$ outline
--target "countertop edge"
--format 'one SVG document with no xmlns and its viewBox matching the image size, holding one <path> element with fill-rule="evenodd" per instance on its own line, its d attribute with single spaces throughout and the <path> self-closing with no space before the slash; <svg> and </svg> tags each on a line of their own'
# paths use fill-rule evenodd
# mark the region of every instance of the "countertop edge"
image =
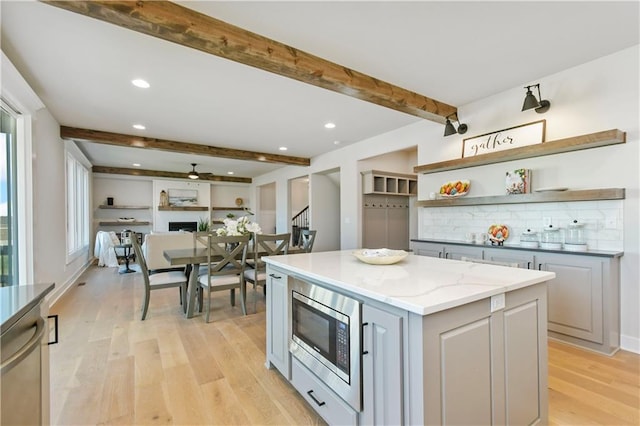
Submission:
<svg viewBox="0 0 640 426">
<path fill-rule="evenodd" d="M 585 251 L 553 250 L 538 248 L 529 248 L 512 245 L 505 245 L 501 246 L 488 244 L 479 244 L 469 243 L 462 241 L 455 240 L 425 239 L 414 238 L 409 240 L 412 242 L 419 242 L 466 246 L 471 247 L 483 248 L 504 249 L 531 252 L 536 252 L 553 253 L 567 255 L 592 256 L 616 258 L 624 256 L 624 251 L 589 250 Z"/>
<path fill-rule="evenodd" d="M 32 287 L 36 292 L 29 300 L 22 303 L 20 307 L 13 312 L 4 320 L 0 326 L 0 334 L 3 334 L 10 328 L 23 316 L 31 309 L 42 301 L 46 295 L 50 293 L 55 288 L 55 283 L 50 283 L 46 284 L 37 284 L 26 286 L 17 286 L 19 291 L 20 287 Z"/>
<path fill-rule="evenodd" d="M 526 287 L 546 282 L 555 277 L 555 273 L 544 271 L 535 271 L 536 273 L 544 275 L 544 279 L 540 277 L 527 279 L 517 283 L 506 285 L 502 287 L 489 288 L 481 293 L 472 294 L 467 296 L 460 297 L 455 300 L 449 300 L 436 304 L 428 306 L 421 306 L 416 304 L 408 303 L 401 299 L 368 290 L 351 284 L 345 281 L 337 280 L 327 276 L 292 265 L 287 264 L 279 261 L 279 256 L 263 257 L 263 259 L 266 263 L 286 271 L 295 276 L 314 280 L 331 287 L 337 291 L 344 291 L 396 307 L 418 315 L 424 316 L 428 315 L 480 300 L 488 298 L 492 296 L 516 290 Z M 384 267 L 384 265 L 368 265 L 374 268 Z"/>
</svg>

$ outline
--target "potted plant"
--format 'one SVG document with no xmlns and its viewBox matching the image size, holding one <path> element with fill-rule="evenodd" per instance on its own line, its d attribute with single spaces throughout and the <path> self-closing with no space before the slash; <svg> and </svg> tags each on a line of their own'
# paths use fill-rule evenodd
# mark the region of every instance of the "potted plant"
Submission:
<svg viewBox="0 0 640 426">
<path fill-rule="evenodd" d="M 201 232 L 205 232 L 209 231 L 210 227 L 210 225 L 209 221 L 204 218 L 200 218 L 198 222 L 198 231 Z"/>
</svg>

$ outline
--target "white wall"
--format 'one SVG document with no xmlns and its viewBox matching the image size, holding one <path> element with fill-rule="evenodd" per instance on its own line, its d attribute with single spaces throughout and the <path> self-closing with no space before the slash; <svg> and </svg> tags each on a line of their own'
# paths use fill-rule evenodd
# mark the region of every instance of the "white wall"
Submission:
<svg viewBox="0 0 640 426">
<path fill-rule="evenodd" d="M 19 285 L 38 283 L 55 283 L 55 290 L 46 298 L 51 302 L 55 301 L 79 276 L 89 266 L 92 250 L 91 243 L 75 257 L 67 261 L 66 255 L 65 168 L 65 144 L 60 137 L 59 124 L 37 97 L 33 91 L 6 56 L 2 52 L 2 96 L 26 115 L 30 128 L 26 129 L 26 134 L 30 134 L 30 151 L 22 163 L 18 165 L 19 173 L 25 175 L 25 191 L 29 194 L 18 194 L 27 201 L 25 208 L 29 210 L 31 223 L 24 226 L 19 232 L 26 234 L 26 241 L 20 241 L 28 246 L 33 256 L 32 276 L 28 282 L 20 282 Z M 21 256 L 25 253 L 21 250 Z"/>
<path fill-rule="evenodd" d="M 447 172 L 419 176 L 419 199 L 428 199 L 428 194 L 445 182 L 460 177 L 470 178 L 473 182 L 472 192 L 474 196 L 504 194 L 504 171 L 524 167 L 534 170 L 534 186 L 565 186 L 576 189 L 626 187 L 626 198 L 623 202 L 622 226 L 624 255 L 621 260 L 621 339 L 623 348 L 640 352 L 640 229 L 637 222 L 640 217 L 639 134 L 639 45 L 631 48 L 532 82 L 526 82 L 505 92 L 459 107 L 460 116 L 469 126 L 468 137 L 502 129 L 544 118 L 547 122 L 546 140 L 553 140 L 617 128 L 626 132 L 627 143 L 618 145 Z M 341 172 L 341 249 L 357 248 L 361 240 L 361 180 L 357 161 L 418 145 L 418 165 L 426 164 L 460 157 L 463 136 L 457 135 L 443 138 L 443 125 L 417 119 L 415 124 L 360 142 L 312 159 L 311 166 L 305 169 L 292 166 L 255 178 L 255 186 L 272 182 L 284 186 L 287 180 L 301 175 L 339 168 Z M 540 82 L 543 98 L 551 101 L 551 110 L 541 115 L 531 111 L 520 112 L 525 92 L 522 86 Z M 426 232 L 423 226 L 430 209 L 418 208 L 420 235 Z M 286 204 L 278 205 L 278 215 L 287 215 Z"/>
<path fill-rule="evenodd" d="M 310 175 L 310 201 L 309 222 L 311 228 L 317 231 L 315 242 L 313 247 L 314 251 L 331 251 L 340 249 L 340 235 L 342 230 L 340 216 L 340 187 L 336 185 L 331 175 L 335 176 L 335 172 L 331 174 L 319 173 Z"/>
</svg>

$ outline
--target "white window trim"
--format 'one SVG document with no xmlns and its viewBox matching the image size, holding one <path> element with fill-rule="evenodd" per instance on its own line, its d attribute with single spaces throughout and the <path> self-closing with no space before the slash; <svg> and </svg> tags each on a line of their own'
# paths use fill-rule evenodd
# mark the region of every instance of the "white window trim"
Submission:
<svg viewBox="0 0 640 426">
<path fill-rule="evenodd" d="M 84 255 L 89 250 L 91 221 L 91 164 L 77 147 L 74 142 L 65 140 L 65 210 L 66 232 L 66 263 L 70 264 L 76 259 Z M 70 232 L 69 227 L 70 223 L 69 216 L 69 191 L 68 187 L 69 183 L 69 160 L 71 160 L 75 168 L 80 167 L 86 174 L 86 178 L 84 192 L 84 196 L 80 197 L 83 204 L 81 207 L 83 219 L 81 223 L 84 235 L 80 236 L 82 241 L 71 250 L 71 243 L 69 239 Z M 74 224 L 79 223 L 74 220 Z M 78 185 L 76 180 L 75 185 Z"/>
</svg>

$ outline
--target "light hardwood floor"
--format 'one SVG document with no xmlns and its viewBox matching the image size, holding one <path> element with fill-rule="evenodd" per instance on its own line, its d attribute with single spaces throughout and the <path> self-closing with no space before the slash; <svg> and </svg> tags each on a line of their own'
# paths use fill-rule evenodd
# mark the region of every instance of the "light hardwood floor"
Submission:
<svg viewBox="0 0 640 426">
<path fill-rule="evenodd" d="M 211 323 L 205 324 L 201 315 L 188 320 L 181 315 L 176 288 L 152 292 L 147 320 L 139 321 L 143 280 L 139 273 L 119 275 L 115 268 L 92 267 L 50 310 L 52 314 L 58 314 L 60 323 L 60 344 L 50 346 L 51 372 L 51 423 L 56 425 L 133 424 L 173 424 L 178 425 L 215 424 L 325 424 L 277 371 L 265 369 L 265 331 L 264 298 L 259 295 L 254 309 L 254 292 L 249 290 L 248 315 L 243 317 L 238 307 L 230 307 L 228 292 L 216 292 Z M 611 358 L 553 342 L 549 342 L 549 425 L 638 425 L 640 405 L 640 356 L 622 351 Z"/>
</svg>

